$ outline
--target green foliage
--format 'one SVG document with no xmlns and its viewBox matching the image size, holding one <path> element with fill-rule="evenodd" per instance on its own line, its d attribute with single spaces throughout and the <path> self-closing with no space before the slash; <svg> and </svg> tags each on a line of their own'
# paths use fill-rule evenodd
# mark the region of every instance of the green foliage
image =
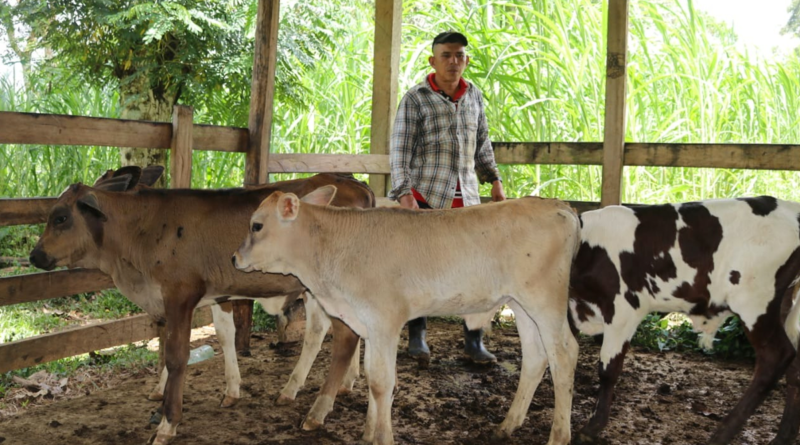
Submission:
<svg viewBox="0 0 800 445">
<path fill-rule="evenodd" d="M 671 326 L 671 322 L 669 318 L 655 313 L 651 313 L 646 316 L 639 326 L 636 333 L 631 341 L 631 345 L 643 347 L 652 350 L 664 351 L 668 350 L 677 351 L 698 351 L 701 349 L 697 345 L 697 339 L 698 335 L 692 331 L 692 324 L 688 319 L 684 319 L 676 325 Z"/>
<path fill-rule="evenodd" d="M 694 332 L 691 321 L 681 314 L 671 314 L 666 317 L 662 314 L 652 313 L 646 316 L 639 326 L 630 344 L 655 351 L 701 352 L 726 359 L 751 359 L 755 357 L 754 349 L 748 341 L 742 321 L 736 316 L 730 317 L 716 333 L 713 350 L 705 351 L 698 345 L 698 334 Z"/>
<path fill-rule="evenodd" d="M 253 318 L 252 331 L 256 332 L 275 331 L 277 328 L 276 317 L 265 312 L 262 306 L 257 302 L 255 302 L 253 310 Z"/>
</svg>

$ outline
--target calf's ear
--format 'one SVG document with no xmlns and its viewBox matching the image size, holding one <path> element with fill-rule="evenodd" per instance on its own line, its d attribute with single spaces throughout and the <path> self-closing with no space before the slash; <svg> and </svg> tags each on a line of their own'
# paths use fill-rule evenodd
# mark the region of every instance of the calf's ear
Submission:
<svg viewBox="0 0 800 445">
<path fill-rule="evenodd" d="M 297 216 L 299 212 L 299 201 L 296 195 L 290 193 L 281 195 L 278 199 L 277 206 L 278 218 L 282 221 L 293 221 Z"/>
<path fill-rule="evenodd" d="M 82 211 L 87 212 L 93 215 L 102 221 L 106 221 L 107 219 L 106 215 L 103 212 L 97 200 L 96 196 L 92 193 L 88 193 L 78 199 L 77 204 L 78 208 Z"/>
<path fill-rule="evenodd" d="M 150 165 L 143 169 L 138 183 L 148 186 L 153 186 L 160 177 L 162 176 L 165 169 L 162 165 Z"/>
<path fill-rule="evenodd" d="M 317 205 L 326 206 L 330 204 L 335 196 L 337 189 L 334 185 L 325 185 L 327 186 L 320 187 L 308 194 L 304 196 L 301 200 L 302 202 Z"/>
</svg>

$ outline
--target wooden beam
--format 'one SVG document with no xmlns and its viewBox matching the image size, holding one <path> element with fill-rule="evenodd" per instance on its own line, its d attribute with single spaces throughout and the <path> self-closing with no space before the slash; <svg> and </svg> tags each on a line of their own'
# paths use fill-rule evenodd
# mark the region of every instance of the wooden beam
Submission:
<svg viewBox="0 0 800 445">
<path fill-rule="evenodd" d="M 497 164 L 567 164 L 590 165 L 602 165 L 603 144 L 598 142 L 575 143 L 563 142 L 492 142 Z"/>
<path fill-rule="evenodd" d="M 173 125 L 170 160 L 171 166 L 171 188 L 191 188 L 192 161 L 193 125 L 193 108 L 182 105 L 174 105 L 172 126 Z"/>
<path fill-rule="evenodd" d="M 402 11 L 402 0 L 376 0 L 373 76 L 372 112 L 371 123 L 370 154 L 388 154 L 393 122 L 395 117 L 397 105 L 401 39 Z M 390 176 L 385 175 L 370 175 L 369 184 L 376 196 L 384 197 L 391 188 Z"/>
<path fill-rule="evenodd" d="M 695 167 L 780 170 L 800 170 L 800 145 L 758 144 L 669 144 L 647 143 L 626 143 L 624 165 L 644 166 Z"/>
<path fill-rule="evenodd" d="M 0 278 L 0 306 L 44 300 L 106 289 L 115 287 L 112 278 L 96 269 L 69 269 L 50 272 L 46 272 L 4 277 Z"/>
<path fill-rule="evenodd" d="M 42 335 L 0 345 L 0 373 L 32 366 L 93 351 L 150 339 L 158 336 L 158 323 L 146 313 L 122 319 L 76 327 L 54 333 Z M 212 322 L 209 307 L 203 307 L 194 312 L 193 327 L 205 326 Z"/>
<path fill-rule="evenodd" d="M 389 155 L 351 155 L 339 154 L 335 155 L 321 154 L 272 154 L 270 158 L 269 169 L 271 173 L 308 173 L 329 172 L 352 173 L 370 173 L 389 174 Z"/>
<path fill-rule="evenodd" d="M 45 222 L 50 209 L 57 199 L 53 198 L 25 198 L 23 199 L 0 199 L 0 227 L 23 224 L 37 224 Z"/>
<path fill-rule="evenodd" d="M 601 205 L 617 204 L 621 203 L 625 126 L 626 69 L 628 23 L 628 0 L 609 0 L 608 13 L 605 112 L 604 137 L 603 173 L 601 197 Z"/>
<path fill-rule="evenodd" d="M 232 127 L 225 127 L 206 125 L 193 125 L 193 140 L 192 144 L 194 150 L 209 151 L 238 152 L 245 153 L 247 150 L 248 130 L 244 128 Z"/>
<path fill-rule="evenodd" d="M 254 185 L 266 183 L 268 179 L 268 168 L 273 110 L 275 68 L 277 51 L 277 41 L 279 22 L 279 0 L 259 0 L 258 5 L 253 68 L 251 90 L 251 97 L 248 127 L 249 136 L 245 169 L 245 185 Z"/>
<path fill-rule="evenodd" d="M 8 112 L 0 112 L 0 144 L 84 145 L 145 148 L 170 148 L 171 130 L 169 123 L 164 123 L 77 116 Z"/>
</svg>

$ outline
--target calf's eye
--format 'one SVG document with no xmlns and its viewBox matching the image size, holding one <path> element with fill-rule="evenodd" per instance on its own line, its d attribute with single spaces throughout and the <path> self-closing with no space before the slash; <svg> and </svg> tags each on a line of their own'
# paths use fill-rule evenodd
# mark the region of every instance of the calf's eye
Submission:
<svg viewBox="0 0 800 445">
<path fill-rule="evenodd" d="M 66 223 L 67 217 L 65 216 L 60 216 L 56 218 L 55 217 L 54 223 L 55 225 L 59 225 L 64 223 L 65 221 Z"/>
<path fill-rule="evenodd" d="M 251 231 L 254 233 L 258 232 L 263 228 L 263 224 L 259 223 L 253 223 L 252 226 Z"/>
</svg>

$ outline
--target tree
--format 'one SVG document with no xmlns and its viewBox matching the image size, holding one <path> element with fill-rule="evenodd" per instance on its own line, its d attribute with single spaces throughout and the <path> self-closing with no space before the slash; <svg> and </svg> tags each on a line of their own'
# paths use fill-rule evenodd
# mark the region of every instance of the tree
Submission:
<svg viewBox="0 0 800 445">
<path fill-rule="evenodd" d="M 159 121 L 170 121 L 173 106 L 185 96 L 194 107 L 204 107 L 207 99 L 216 95 L 233 96 L 227 103 L 237 103 L 240 111 L 232 113 L 241 122 L 214 122 L 231 125 L 246 125 L 252 63 L 253 41 L 251 36 L 258 0 L 186 0 L 146 2 L 135 0 L 23 0 L 13 7 L 3 0 L 0 17 L 6 29 L 16 30 L 14 19 L 27 26 L 29 44 L 26 49 L 28 55 L 37 48 L 47 48 L 50 56 L 41 61 L 41 66 L 70 73 L 89 85 L 102 86 L 113 84 L 118 88 L 121 105 L 121 117 L 127 119 Z M 304 69 L 313 65 L 330 41 L 325 29 L 326 15 L 296 2 L 281 24 L 282 34 L 277 70 L 281 80 L 275 86 L 291 99 L 301 100 L 302 90 L 299 80 Z M 164 164 L 166 151 L 121 149 L 122 165 Z"/>
</svg>

